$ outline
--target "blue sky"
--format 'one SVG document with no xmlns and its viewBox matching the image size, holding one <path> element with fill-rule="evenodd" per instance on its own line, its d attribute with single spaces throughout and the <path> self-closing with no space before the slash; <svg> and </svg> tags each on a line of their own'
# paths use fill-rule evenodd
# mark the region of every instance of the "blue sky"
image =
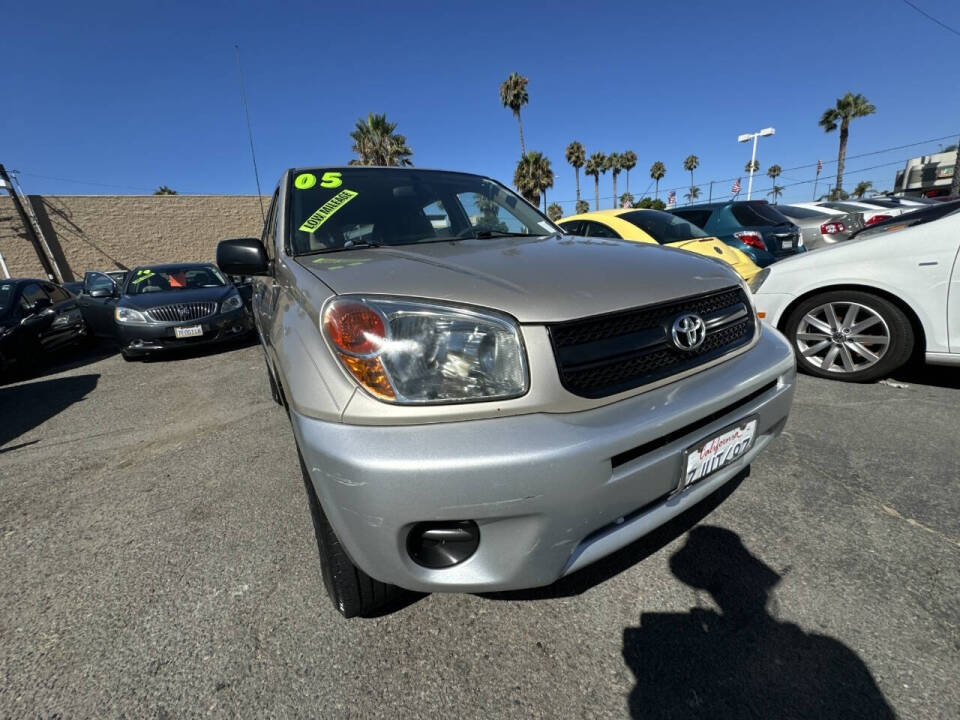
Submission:
<svg viewBox="0 0 960 720">
<path fill-rule="evenodd" d="M 1 77 L 0 162 L 19 171 L 26 192 L 71 194 L 142 193 L 165 184 L 187 193 L 255 193 L 233 46 L 240 43 L 263 188 L 267 193 L 286 166 L 343 164 L 350 158 L 348 133 L 360 115 L 385 111 L 410 141 L 415 165 L 475 171 L 510 183 L 519 150 L 516 121 L 499 103 L 498 85 L 513 70 L 529 76 L 530 104 L 522 111 L 527 145 L 548 155 L 558 180 L 547 196 L 572 210 L 575 178 L 562 153 L 573 138 L 592 151 L 634 150 L 640 158 L 629 185 L 636 196 L 649 188 L 649 164 L 660 159 L 669 169 L 660 189 L 690 185 L 681 161 L 693 152 L 701 159 L 694 181 L 724 180 L 713 192 L 725 195 L 749 158 L 750 146 L 736 143 L 736 135 L 774 125 L 776 137 L 761 139 L 758 154 L 762 169 L 775 162 L 785 168 L 836 159 L 837 133 L 825 134 L 816 124 L 821 112 L 847 90 L 864 94 L 878 107 L 877 115 L 853 122 L 848 153 L 853 155 L 960 133 L 960 96 L 952 70 L 960 53 L 960 38 L 930 22 L 899 0 L 772 2 L 737 1 L 515 4 L 493 2 L 313 3 L 305 2 L 93 2 L 14 3 L 5 8 L 3 53 L 8 62 Z M 897 166 L 913 155 L 938 151 L 937 142 L 848 161 L 847 188 L 864 178 L 889 189 Z M 952 26 L 960 28 L 960 4 L 953 0 L 914 0 L 915 4 Z M 784 172 L 780 185 L 810 179 L 812 169 Z M 812 186 L 787 187 L 786 200 L 810 199 Z M 600 196 L 612 194 L 610 176 L 603 176 Z M 584 197 L 593 198 L 592 179 L 582 179 Z M 767 177 L 757 177 L 754 191 L 770 188 Z"/>
</svg>

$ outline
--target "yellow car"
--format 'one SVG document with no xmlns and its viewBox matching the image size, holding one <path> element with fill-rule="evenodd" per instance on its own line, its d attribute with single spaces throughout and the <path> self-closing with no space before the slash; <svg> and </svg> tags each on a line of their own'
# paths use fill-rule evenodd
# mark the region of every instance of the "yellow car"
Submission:
<svg viewBox="0 0 960 720">
<path fill-rule="evenodd" d="M 743 252 L 724 243 L 715 237 L 706 235 L 702 230 L 683 219 L 667 212 L 651 209 L 623 208 L 602 210 L 569 216 L 557 222 L 568 233 L 581 236 L 623 239 L 638 242 L 661 244 L 724 260 L 747 281 L 759 272 L 760 268 Z"/>
</svg>

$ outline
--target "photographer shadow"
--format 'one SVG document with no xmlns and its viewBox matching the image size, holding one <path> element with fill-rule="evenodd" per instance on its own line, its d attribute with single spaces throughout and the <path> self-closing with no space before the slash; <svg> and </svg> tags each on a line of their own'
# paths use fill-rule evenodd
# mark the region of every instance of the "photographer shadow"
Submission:
<svg viewBox="0 0 960 720">
<path fill-rule="evenodd" d="M 767 611 L 771 591 L 782 577 L 746 549 L 737 534 L 719 527 L 699 526 L 690 531 L 686 544 L 669 559 L 670 569 L 679 580 L 698 591 L 707 591 L 721 611 L 696 606 L 687 613 L 643 613 L 638 627 L 626 628 L 623 635 L 623 657 L 637 681 L 629 697 L 630 714 L 638 718 L 895 718 L 864 662 L 850 648 L 828 636 L 806 632 L 795 624 L 780 622 Z"/>
</svg>

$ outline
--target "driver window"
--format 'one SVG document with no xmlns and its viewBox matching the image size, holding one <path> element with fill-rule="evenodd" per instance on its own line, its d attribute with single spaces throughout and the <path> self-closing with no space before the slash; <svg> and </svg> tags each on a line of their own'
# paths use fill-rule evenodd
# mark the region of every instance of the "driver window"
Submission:
<svg viewBox="0 0 960 720">
<path fill-rule="evenodd" d="M 39 299 L 47 297 L 47 295 L 39 284 L 35 283 L 31 283 L 26 286 L 21 293 L 20 304 L 21 309 L 25 311 L 29 311 Z"/>
<path fill-rule="evenodd" d="M 84 293 L 89 293 L 96 290 L 107 290 L 112 292 L 114 288 L 114 284 L 111 278 L 101 273 L 91 273 L 86 273 L 84 280 Z"/>
</svg>

